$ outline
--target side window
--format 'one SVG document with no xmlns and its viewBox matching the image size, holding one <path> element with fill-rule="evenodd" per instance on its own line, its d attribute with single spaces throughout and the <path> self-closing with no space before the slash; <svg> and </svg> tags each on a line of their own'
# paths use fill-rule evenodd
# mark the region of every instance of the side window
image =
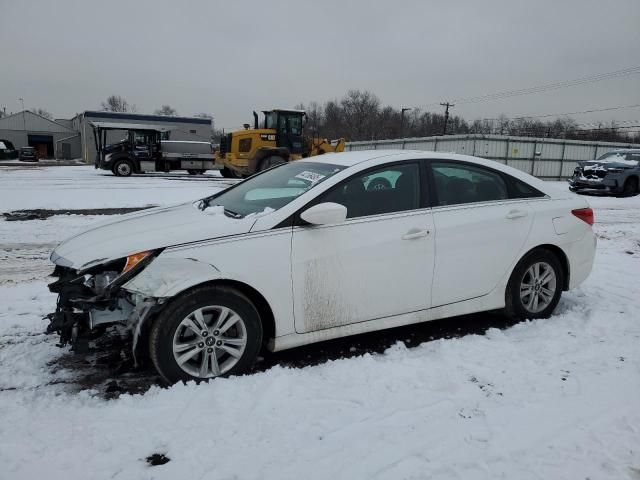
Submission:
<svg viewBox="0 0 640 480">
<path fill-rule="evenodd" d="M 420 172 L 418 163 L 411 163 L 386 167 L 355 175 L 332 190 L 323 195 L 319 202 L 334 202 L 343 205 L 347 208 L 347 218 L 352 218 L 411 210 L 420 208 Z"/>
<path fill-rule="evenodd" d="M 508 188 L 502 176 L 496 172 L 483 168 L 465 164 L 450 162 L 431 162 L 434 177 L 438 203 L 441 206 L 508 199 Z"/>
<path fill-rule="evenodd" d="M 532 198 L 543 197 L 546 195 L 530 185 L 513 177 L 509 176 L 509 180 L 513 187 L 512 190 L 511 198 Z"/>
</svg>

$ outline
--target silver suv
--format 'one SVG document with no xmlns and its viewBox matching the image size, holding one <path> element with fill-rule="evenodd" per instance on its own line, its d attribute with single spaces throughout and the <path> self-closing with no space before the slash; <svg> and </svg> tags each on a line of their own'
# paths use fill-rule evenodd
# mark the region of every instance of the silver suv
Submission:
<svg viewBox="0 0 640 480">
<path fill-rule="evenodd" d="M 571 191 L 578 192 L 596 191 L 625 196 L 633 196 L 640 193 L 640 149 L 620 149 L 611 151 L 592 161 L 579 161 L 572 177 L 569 181 Z"/>
</svg>

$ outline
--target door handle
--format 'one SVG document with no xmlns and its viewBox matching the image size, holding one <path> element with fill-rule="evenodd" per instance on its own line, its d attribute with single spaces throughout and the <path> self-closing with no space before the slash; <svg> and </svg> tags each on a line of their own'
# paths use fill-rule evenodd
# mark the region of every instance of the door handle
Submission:
<svg viewBox="0 0 640 480">
<path fill-rule="evenodd" d="M 420 238 L 429 235 L 430 231 L 426 229 L 425 230 L 421 230 L 417 228 L 412 228 L 405 234 L 401 237 L 404 240 L 408 240 Z"/>
<path fill-rule="evenodd" d="M 523 210 L 511 210 L 511 211 L 507 213 L 506 218 L 509 219 L 515 219 L 525 217 L 528 215 L 528 212 Z"/>
</svg>

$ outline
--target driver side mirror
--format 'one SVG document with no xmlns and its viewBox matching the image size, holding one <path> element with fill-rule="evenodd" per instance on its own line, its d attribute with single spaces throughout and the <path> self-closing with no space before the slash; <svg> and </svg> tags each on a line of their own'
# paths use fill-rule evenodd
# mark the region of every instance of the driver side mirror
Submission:
<svg viewBox="0 0 640 480">
<path fill-rule="evenodd" d="M 341 204 L 330 202 L 324 202 L 311 207 L 301 213 L 300 218 L 309 223 L 315 225 L 324 225 L 340 223 L 345 221 L 347 214 L 347 208 Z"/>
</svg>

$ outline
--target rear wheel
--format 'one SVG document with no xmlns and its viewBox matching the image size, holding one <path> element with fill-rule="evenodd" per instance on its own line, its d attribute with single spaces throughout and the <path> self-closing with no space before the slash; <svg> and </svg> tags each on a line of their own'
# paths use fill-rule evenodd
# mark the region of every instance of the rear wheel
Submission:
<svg viewBox="0 0 640 480">
<path fill-rule="evenodd" d="M 149 352 L 153 363 L 161 376 L 169 383 L 192 380 L 201 381 L 216 377 L 242 373 L 249 369 L 254 362 L 262 344 L 262 328 L 259 313 L 253 304 L 241 293 L 231 288 L 223 287 L 202 287 L 193 290 L 174 300 L 153 324 L 149 338 Z"/>
<path fill-rule="evenodd" d="M 232 170 L 226 167 L 224 167 L 221 169 L 221 173 L 222 177 L 227 178 L 238 178 L 238 175 Z"/>
<path fill-rule="evenodd" d="M 638 178 L 634 177 L 630 177 L 625 181 L 622 192 L 622 196 L 629 197 L 637 195 L 639 192 Z"/>
<path fill-rule="evenodd" d="M 520 319 L 527 319 L 548 318 L 556 307 L 560 299 L 564 282 L 564 273 L 561 265 L 555 254 L 545 249 L 538 249 L 529 253 L 518 263 L 511 276 L 506 290 L 505 311 L 509 317 Z"/>
<path fill-rule="evenodd" d="M 127 177 L 132 175 L 134 167 L 131 161 L 127 160 L 117 160 L 113 167 L 113 173 L 117 176 Z"/>
<path fill-rule="evenodd" d="M 258 169 L 258 171 L 263 171 L 272 167 L 280 164 L 285 163 L 285 161 L 282 157 L 276 156 L 271 156 L 263 159 L 260 163 Z"/>
</svg>

